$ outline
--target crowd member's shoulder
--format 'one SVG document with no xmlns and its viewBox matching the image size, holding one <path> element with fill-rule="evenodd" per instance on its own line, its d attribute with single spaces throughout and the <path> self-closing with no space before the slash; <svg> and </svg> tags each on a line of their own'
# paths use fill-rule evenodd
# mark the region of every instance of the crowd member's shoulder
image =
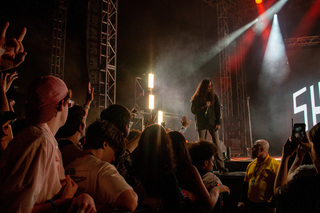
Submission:
<svg viewBox="0 0 320 213">
<path fill-rule="evenodd" d="M 294 172 L 290 174 L 289 178 L 290 180 L 293 179 L 297 179 L 304 176 L 316 176 L 317 174 L 316 168 L 315 168 L 314 164 L 309 164 L 311 165 L 300 165 Z"/>
</svg>

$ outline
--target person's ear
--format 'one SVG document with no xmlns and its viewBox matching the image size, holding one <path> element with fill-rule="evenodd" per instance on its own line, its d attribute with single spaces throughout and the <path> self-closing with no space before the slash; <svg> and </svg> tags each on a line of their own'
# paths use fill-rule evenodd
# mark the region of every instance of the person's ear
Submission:
<svg viewBox="0 0 320 213">
<path fill-rule="evenodd" d="M 59 104 L 57 110 L 59 112 L 63 110 L 64 101 L 66 100 L 62 100 Z"/>
<path fill-rule="evenodd" d="M 81 134 L 83 131 L 84 125 L 80 124 L 78 128 L 78 130 Z"/>
<path fill-rule="evenodd" d="M 208 166 L 209 162 L 209 160 L 205 160 L 204 162 L 204 166 Z"/>
<path fill-rule="evenodd" d="M 8 134 L 9 136 L 9 128 L 7 124 L 6 126 L 2 126 L 1 130 L 3 135 L 7 136 Z"/>
<path fill-rule="evenodd" d="M 106 144 L 108 143 L 104 141 L 103 144 L 103 149 L 107 149 L 108 144 Z"/>
</svg>

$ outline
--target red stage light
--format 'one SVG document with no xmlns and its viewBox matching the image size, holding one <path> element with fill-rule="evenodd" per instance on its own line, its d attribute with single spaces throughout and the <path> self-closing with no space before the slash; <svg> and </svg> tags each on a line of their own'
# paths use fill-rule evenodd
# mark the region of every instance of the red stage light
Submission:
<svg viewBox="0 0 320 213">
<path fill-rule="evenodd" d="M 261 4 L 263 1 L 264 0 L 255 0 L 256 4 Z"/>
</svg>

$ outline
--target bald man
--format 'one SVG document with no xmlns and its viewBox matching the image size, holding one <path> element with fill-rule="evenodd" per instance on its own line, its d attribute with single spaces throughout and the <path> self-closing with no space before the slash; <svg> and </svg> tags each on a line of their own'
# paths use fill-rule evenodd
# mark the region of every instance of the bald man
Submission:
<svg viewBox="0 0 320 213">
<path fill-rule="evenodd" d="M 275 202 L 273 202 L 273 186 L 277 172 L 279 168 L 280 163 L 273 158 L 269 156 L 268 152 L 269 148 L 269 143 L 265 140 L 261 139 L 254 142 L 252 149 L 252 158 L 256 159 L 250 163 L 247 167 L 242 191 L 240 199 L 238 206 L 241 210 L 247 209 L 248 213 L 258 212 L 261 213 L 266 213 L 275 212 Z"/>
</svg>

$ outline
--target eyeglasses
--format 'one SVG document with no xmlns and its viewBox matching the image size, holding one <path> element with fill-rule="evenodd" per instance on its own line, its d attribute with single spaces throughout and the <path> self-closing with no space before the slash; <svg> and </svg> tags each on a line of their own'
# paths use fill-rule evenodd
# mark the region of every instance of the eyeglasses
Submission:
<svg viewBox="0 0 320 213">
<path fill-rule="evenodd" d="M 76 102 L 70 99 L 68 101 L 68 108 L 70 108 L 74 106 L 75 103 Z"/>
</svg>

